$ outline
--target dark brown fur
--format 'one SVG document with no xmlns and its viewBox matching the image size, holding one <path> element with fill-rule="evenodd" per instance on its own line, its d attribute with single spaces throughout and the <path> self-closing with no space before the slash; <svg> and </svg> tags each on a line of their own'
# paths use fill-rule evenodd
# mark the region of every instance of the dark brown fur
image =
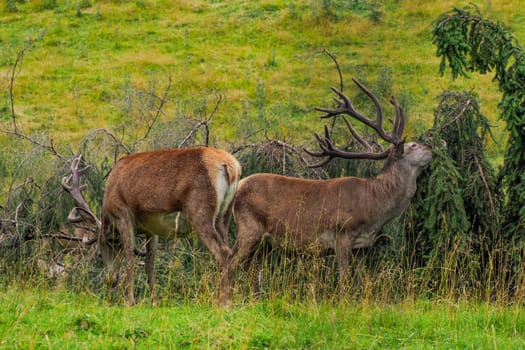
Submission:
<svg viewBox="0 0 525 350">
<path fill-rule="evenodd" d="M 286 240 L 288 246 L 300 249 L 312 245 L 335 249 L 339 268 L 340 278 L 344 280 L 348 266 L 348 255 L 351 249 L 370 246 L 375 242 L 376 234 L 385 223 L 405 210 L 416 189 L 416 179 L 421 170 L 428 165 L 431 158 L 431 151 L 428 147 L 413 143 L 408 143 L 401 158 L 390 165 L 387 169 L 377 176 L 369 179 L 348 177 L 326 180 L 311 180 L 268 174 L 255 174 L 240 181 L 234 206 L 234 212 L 238 233 L 230 266 L 230 273 L 251 254 L 264 235 L 268 235 L 278 241 Z"/>
</svg>

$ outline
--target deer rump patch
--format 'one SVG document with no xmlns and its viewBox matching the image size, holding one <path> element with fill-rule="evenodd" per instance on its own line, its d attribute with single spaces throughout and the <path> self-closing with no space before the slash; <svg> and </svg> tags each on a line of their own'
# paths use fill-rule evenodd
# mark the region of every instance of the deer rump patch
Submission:
<svg viewBox="0 0 525 350">
<path fill-rule="evenodd" d="M 216 203 L 215 218 L 224 216 L 235 195 L 237 184 L 235 170 L 230 168 L 228 164 L 224 163 L 217 163 L 215 161 L 213 166 L 207 166 L 210 179 L 215 179 L 215 183 L 213 187 L 216 189 Z M 204 158 L 204 163 L 211 163 L 212 160 Z"/>
</svg>

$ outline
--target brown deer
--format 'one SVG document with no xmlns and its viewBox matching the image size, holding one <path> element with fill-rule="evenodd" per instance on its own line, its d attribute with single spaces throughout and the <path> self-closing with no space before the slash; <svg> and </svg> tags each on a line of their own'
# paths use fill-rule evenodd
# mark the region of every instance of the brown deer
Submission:
<svg viewBox="0 0 525 350">
<path fill-rule="evenodd" d="M 372 246 L 382 226 L 388 221 L 403 212 L 407 207 L 416 190 L 416 178 L 431 160 L 432 153 L 429 147 L 413 142 L 405 143 L 402 135 L 405 123 L 404 112 L 395 99 L 390 99 L 396 113 L 392 134 L 387 134 L 382 127 L 383 112 L 377 98 L 355 79 L 356 84 L 374 103 L 377 115 L 375 120 L 368 119 L 355 110 L 348 97 L 336 89 L 331 89 L 339 96 L 337 109 L 315 108 L 325 113 L 324 117 L 331 117 L 343 114 L 348 114 L 374 130 L 384 140 L 392 145 L 389 149 L 375 152 L 374 147 L 357 133 L 344 115 L 343 120 L 356 140 L 368 150 L 362 153 L 347 151 L 336 147 L 326 126 L 324 138 L 316 134 L 322 152 L 305 151 L 313 156 L 328 158 L 313 166 L 322 166 L 337 157 L 351 159 L 386 159 L 385 166 L 380 174 L 372 178 L 345 177 L 325 180 L 313 180 L 269 174 L 255 174 L 242 179 L 239 184 L 234 206 L 234 215 L 237 226 L 237 237 L 229 267 L 228 279 L 236 268 L 248 258 L 265 235 L 269 235 L 276 241 L 286 240 L 287 246 L 299 249 L 314 245 L 335 249 L 340 281 L 345 281 L 351 249 Z"/>
<path fill-rule="evenodd" d="M 216 260 L 222 275 L 226 273 L 228 260 L 232 252 L 228 243 L 228 228 L 232 210 L 233 200 L 241 172 L 240 164 L 232 155 L 225 151 L 212 148 L 195 148 L 161 150 L 139 153 L 127 156 L 118 161 L 108 176 L 104 196 L 101 221 L 90 210 L 81 194 L 84 186 L 80 185 L 80 176 L 86 172 L 88 168 L 79 169 L 80 158 L 74 160 L 71 168 L 72 175 L 63 179 L 62 185 L 76 200 L 78 207 L 72 210 L 69 218 L 71 222 L 89 221 L 99 228 L 98 247 L 108 271 L 108 283 L 114 286 L 118 283 L 121 259 L 125 262 L 127 300 L 130 305 L 135 303 L 134 292 L 134 256 L 137 252 L 135 239 L 138 232 L 147 236 L 145 265 L 152 301 L 154 297 L 154 258 L 159 236 L 172 237 L 191 226 Z M 226 302 L 225 293 L 227 285 L 222 284 L 223 277 L 219 289 L 219 300 L 221 304 Z M 81 214 L 88 218 L 81 218 Z"/>
<path fill-rule="evenodd" d="M 152 298 L 154 287 L 154 256 L 159 236 L 171 236 L 175 234 L 176 225 L 180 223 L 181 215 L 189 221 L 203 243 L 211 252 L 218 264 L 222 276 L 226 273 L 227 265 L 231 252 L 228 242 L 228 227 L 231 216 L 233 201 L 241 172 L 240 164 L 232 155 L 222 150 L 211 148 L 190 148 L 186 149 L 160 150 L 135 154 L 122 158 L 111 171 L 106 184 L 102 212 L 102 228 L 97 242 L 103 259 L 109 270 L 109 282 L 115 284 L 118 280 L 119 259 L 115 259 L 117 245 L 113 242 L 119 242 L 124 255 L 128 304 L 134 304 L 133 281 L 135 236 L 138 231 L 147 235 L 145 266 Z M 226 284 L 219 287 L 219 301 L 224 304 Z"/>
</svg>

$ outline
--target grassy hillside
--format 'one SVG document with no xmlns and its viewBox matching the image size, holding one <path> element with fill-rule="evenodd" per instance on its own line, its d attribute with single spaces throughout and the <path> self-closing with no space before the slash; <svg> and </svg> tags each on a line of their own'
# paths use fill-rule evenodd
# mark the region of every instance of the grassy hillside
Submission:
<svg viewBox="0 0 525 350">
<path fill-rule="evenodd" d="M 75 1 L 48 0 L 26 1 L 9 0 L 1 2 L 0 15 L 1 72 L 3 78 L 28 39 L 40 37 L 26 54 L 14 85 L 15 105 L 20 124 L 26 133 L 47 132 L 58 147 L 73 145 L 91 130 L 103 127 L 115 129 L 122 126 L 143 131 L 145 124 L 137 110 L 144 101 L 136 98 L 137 90 L 162 95 L 171 76 L 172 84 L 162 119 L 167 121 L 180 114 L 202 118 L 210 114 L 219 93 L 223 99 L 213 119 L 212 130 L 216 143 L 239 143 L 247 138 L 263 138 L 261 129 L 270 128 L 269 136 L 300 142 L 311 139 L 311 132 L 320 130 L 322 123 L 311 109 L 317 105 L 327 105 L 331 99 L 329 87 L 339 83 L 334 63 L 320 51 L 326 50 L 337 56 L 350 94 L 350 78 L 356 75 L 384 97 L 393 94 L 403 103 L 409 114 L 408 135 L 413 135 L 430 126 L 438 95 L 445 89 L 468 89 L 478 93 L 483 110 L 493 121 L 497 120 L 499 95 L 490 75 L 452 82 L 449 76 L 438 77 L 438 59 L 431 41 L 432 22 L 439 14 L 457 6 L 467 5 L 471 1 L 393 1 L 357 0 L 293 1 L 273 0 L 251 1 L 170 1 L 158 0 L 112 1 L 79 0 Z M 525 12 L 519 1 L 492 0 L 477 3 L 485 17 L 504 22 L 521 42 L 525 42 L 525 34 L 521 29 Z M 4 97 L 0 106 L 4 121 L 9 119 L 9 101 Z M 1 134 L 2 144 L 10 143 L 11 136 Z M 2 79 L 2 92 L 8 91 L 8 79 Z"/>
</svg>

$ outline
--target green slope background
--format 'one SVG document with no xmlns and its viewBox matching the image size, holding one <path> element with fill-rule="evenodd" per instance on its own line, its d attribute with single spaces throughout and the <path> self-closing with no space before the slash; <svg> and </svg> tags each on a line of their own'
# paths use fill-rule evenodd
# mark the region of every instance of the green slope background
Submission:
<svg viewBox="0 0 525 350">
<path fill-rule="evenodd" d="M 160 96 L 170 82 L 169 98 L 160 118 L 167 121 L 181 115 L 203 118 L 210 114 L 220 94 L 222 99 L 211 124 L 214 145 L 226 148 L 254 139 L 267 137 L 283 139 L 299 144 L 313 142 L 312 132 L 321 130 L 323 122 L 313 110 L 314 106 L 327 106 L 331 100 L 330 86 L 339 86 L 339 77 L 333 61 L 322 50 L 337 57 L 344 79 L 345 91 L 353 92 L 350 77 L 357 77 L 385 98 L 394 94 L 408 113 L 407 138 L 422 132 L 431 126 L 439 94 L 445 90 L 469 90 L 477 94 L 483 112 L 495 125 L 495 143 L 489 147 L 493 161 L 499 164 L 505 139 L 498 117 L 497 104 L 501 97 L 490 74 L 452 81 L 450 74 L 440 77 L 438 71 L 439 62 L 431 38 L 432 23 L 438 15 L 453 8 L 469 5 L 470 1 L 368 1 L 364 0 L 284 1 L 176 1 L 151 0 L 123 1 L 73 1 L 43 0 L 38 1 L 5 1 L 0 16 L 0 66 L 4 96 L 0 110 L 4 123 L 10 123 L 9 72 L 17 55 L 30 39 L 36 39 L 31 49 L 26 52 L 14 83 L 13 96 L 19 127 L 26 134 L 46 134 L 57 148 L 68 147 L 75 151 L 78 142 L 94 129 L 135 129 L 137 134 L 143 133 L 145 127 L 135 109 L 140 100 L 130 98 L 130 91 L 154 92 Z M 504 23 L 520 42 L 525 42 L 523 27 L 525 11 L 520 2 L 495 0 L 476 3 L 484 17 Z M 4 146 L 12 141 L 12 135 L 1 134 L 0 139 Z"/>
</svg>

